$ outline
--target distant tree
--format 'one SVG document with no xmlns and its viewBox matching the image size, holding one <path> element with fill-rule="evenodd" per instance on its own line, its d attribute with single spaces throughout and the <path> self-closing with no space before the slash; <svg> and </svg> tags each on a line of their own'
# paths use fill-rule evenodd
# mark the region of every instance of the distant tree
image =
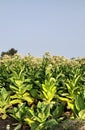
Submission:
<svg viewBox="0 0 85 130">
<path fill-rule="evenodd" d="M 4 55 L 8 55 L 12 56 L 17 53 L 17 52 L 18 51 L 13 48 L 12 48 L 6 52 L 2 52 L 1 55 L 2 58 Z"/>
</svg>

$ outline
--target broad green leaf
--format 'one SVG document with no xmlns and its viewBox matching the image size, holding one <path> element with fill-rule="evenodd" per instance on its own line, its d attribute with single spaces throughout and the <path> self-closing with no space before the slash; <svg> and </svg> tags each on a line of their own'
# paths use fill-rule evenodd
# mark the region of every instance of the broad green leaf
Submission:
<svg viewBox="0 0 85 130">
<path fill-rule="evenodd" d="M 13 89 L 11 90 L 15 92 L 19 90 L 18 89 L 16 86 L 12 85 L 10 85 L 10 88 Z"/>
<path fill-rule="evenodd" d="M 30 90 L 30 94 L 31 94 L 33 98 L 35 98 L 39 95 L 38 94 L 36 89 L 32 89 Z"/>
<path fill-rule="evenodd" d="M 75 85 L 76 87 L 78 83 L 81 76 L 82 75 L 78 75 L 75 79 Z"/>
<path fill-rule="evenodd" d="M 3 114 L 2 117 L 3 121 L 4 120 L 7 118 L 7 114 Z"/>
<path fill-rule="evenodd" d="M 21 104 L 23 102 L 21 100 L 17 99 L 10 101 L 11 106 L 12 105 L 17 104 Z"/>
<path fill-rule="evenodd" d="M 24 96 L 21 98 L 31 104 L 33 103 L 34 99 L 30 96 L 25 96 L 24 98 Z"/>
<path fill-rule="evenodd" d="M 47 88 L 45 84 L 42 84 L 42 88 L 44 92 L 47 92 Z"/>
<path fill-rule="evenodd" d="M 16 79 L 15 82 L 16 86 L 21 86 L 23 83 L 24 82 L 19 79 Z"/>
<path fill-rule="evenodd" d="M 20 130 L 22 126 L 22 124 L 20 123 L 13 129 L 16 130 Z"/>
<path fill-rule="evenodd" d="M 51 120 L 47 120 L 44 124 L 43 127 L 44 129 L 42 130 L 49 128 L 53 129 L 53 127 L 58 125 L 58 122 L 54 119 L 49 119 Z"/>
<path fill-rule="evenodd" d="M 78 114 L 80 119 L 85 120 L 85 109 L 82 110 L 78 113 L 80 114 Z"/>
<path fill-rule="evenodd" d="M 27 117 L 25 117 L 24 120 L 30 127 L 33 125 L 34 121 L 31 119 Z"/>
<path fill-rule="evenodd" d="M 84 97 L 81 95 L 77 95 L 75 99 L 75 105 L 77 110 L 79 111 L 85 108 L 85 106 Z"/>
</svg>

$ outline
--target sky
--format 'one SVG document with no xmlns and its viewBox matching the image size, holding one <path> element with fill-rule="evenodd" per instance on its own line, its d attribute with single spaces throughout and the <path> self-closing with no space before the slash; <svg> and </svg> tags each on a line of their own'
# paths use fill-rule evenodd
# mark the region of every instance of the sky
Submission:
<svg viewBox="0 0 85 130">
<path fill-rule="evenodd" d="M 50 52 L 51 55 L 62 56 L 64 56 L 68 58 L 77 57 L 85 57 L 85 0 L 0 0 L 0 53 L 4 51 L 4 52 L 7 51 L 12 48 L 16 49 L 20 55 L 26 55 L 29 53 L 34 56 L 38 57 L 42 57 L 45 53 L 46 52 Z"/>
</svg>

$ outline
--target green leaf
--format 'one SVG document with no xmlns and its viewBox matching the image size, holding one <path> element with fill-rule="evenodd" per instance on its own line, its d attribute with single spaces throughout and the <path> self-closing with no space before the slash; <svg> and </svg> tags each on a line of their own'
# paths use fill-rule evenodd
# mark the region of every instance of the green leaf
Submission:
<svg viewBox="0 0 85 130">
<path fill-rule="evenodd" d="M 45 113 L 45 118 L 48 118 L 50 115 L 50 104 L 48 104 L 45 106 L 44 115 Z"/>
<path fill-rule="evenodd" d="M 34 100 L 31 96 L 23 96 L 22 99 L 26 101 L 30 104 L 32 104 Z"/>
<path fill-rule="evenodd" d="M 3 114 L 2 116 L 2 120 L 3 118 L 4 120 L 7 118 L 7 114 Z"/>
<path fill-rule="evenodd" d="M 80 79 L 81 75 L 78 75 L 75 79 L 75 85 L 76 87 Z"/>
<path fill-rule="evenodd" d="M 47 88 L 45 84 L 42 84 L 42 88 L 44 92 L 47 92 Z"/>
<path fill-rule="evenodd" d="M 85 120 L 85 109 L 82 110 L 78 113 L 80 114 L 78 114 L 80 119 Z"/>
<path fill-rule="evenodd" d="M 27 117 L 25 117 L 24 120 L 26 123 L 27 124 L 31 127 L 33 125 L 34 121 L 31 119 Z"/>
<path fill-rule="evenodd" d="M 40 130 L 40 127 L 38 122 L 34 122 L 31 127 L 31 130 Z"/>
<path fill-rule="evenodd" d="M 10 101 L 11 106 L 12 105 L 17 104 L 21 104 L 23 102 L 21 100 L 17 99 Z"/>
<path fill-rule="evenodd" d="M 19 123 L 14 129 L 15 130 L 20 130 L 22 126 L 23 125 Z"/>
<path fill-rule="evenodd" d="M 21 86 L 23 83 L 23 81 L 19 79 L 16 79 L 15 82 L 16 86 Z"/>
<path fill-rule="evenodd" d="M 44 91 L 43 90 L 43 94 L 46 100 L 47 99 L 48 101 L 48 96 L 46 92 Z"/>
<path fill-rule="evenodd" d="M 57 126 L 58 124 L 58 122 L 54 119 L 49 119 L 51 120 L 47 120 L 44 124 L 43 127 L 44 129 L 43 130 L 48 128 L 53 129 L 53 127 Z"/>
<path fill-rule="evenodd" d="M 32 89 L 30 90 L 30 94 L 31 94 L 33 98 L 35 98 L 39 95 L 38 94 L 36 89 Z"/>
<path fill-rule="evenodd" d="M 79 111 L 85 108 L 85 106 L 84 97 L 81 95 L 77 95 L 75 99 L 75 105 L 77 110 Z"/>
<path fill-rule="evenodd" d="M 16 86 L 12 85 L 10 85 L 10 87 L 14 92 L 18 91 L 18 88 Z"/>
</svg>

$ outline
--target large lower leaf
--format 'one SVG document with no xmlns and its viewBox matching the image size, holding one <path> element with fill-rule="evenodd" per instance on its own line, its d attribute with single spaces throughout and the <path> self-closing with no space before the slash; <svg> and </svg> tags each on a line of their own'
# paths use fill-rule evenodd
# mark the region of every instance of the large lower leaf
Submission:
<svg viewBox="0 0 85 130">
<path fill-rule="evenodd" d="M 78 115 L 80 119 L 85 120 L 85 109 L 84 109 L 80 111 Z"/>
</svg>

